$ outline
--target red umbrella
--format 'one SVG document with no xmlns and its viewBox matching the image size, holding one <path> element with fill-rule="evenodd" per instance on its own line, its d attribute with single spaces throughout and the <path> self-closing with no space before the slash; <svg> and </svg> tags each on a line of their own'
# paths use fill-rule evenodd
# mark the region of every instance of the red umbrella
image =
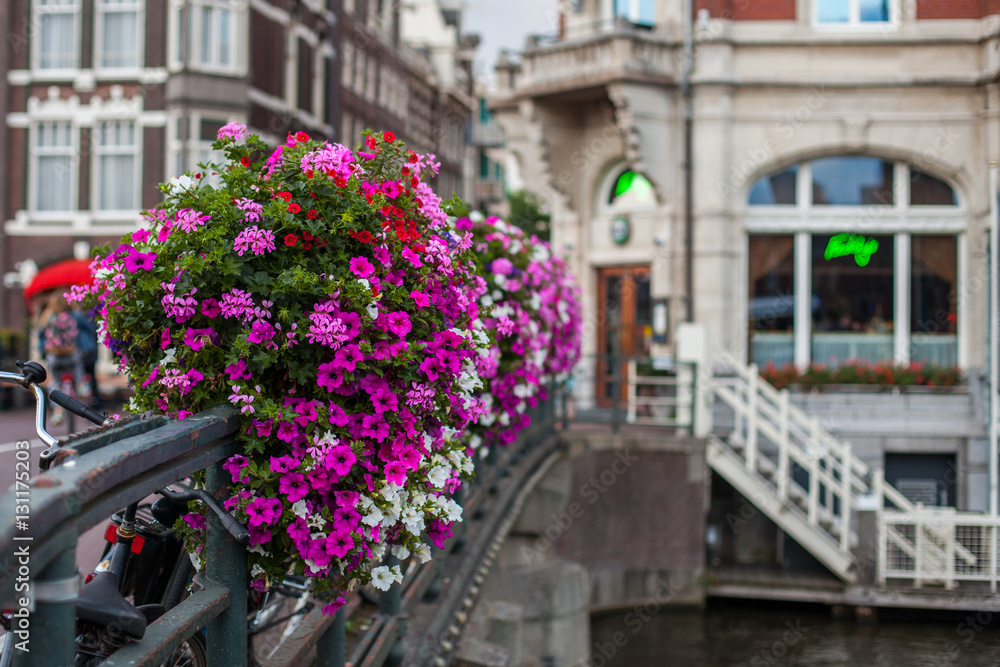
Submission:
<svg viewBox="0 0 1000 667">
<path fill-rule="evenodd" d="M 68 259 L 48 266 L 40 270 L 25 289 L 24 294 L 25 301 L 30 304 L 33 296 L 41 292 L 60 287 L 69 287 L 75 285 L 90 285 L 95 281 L 89 269 L 91 260 Z"/>
</svg>

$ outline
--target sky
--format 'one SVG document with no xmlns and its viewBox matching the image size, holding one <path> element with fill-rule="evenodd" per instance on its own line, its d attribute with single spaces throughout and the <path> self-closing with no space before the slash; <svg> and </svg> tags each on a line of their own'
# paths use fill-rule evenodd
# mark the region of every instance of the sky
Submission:
<svg viewBox="0 0 1000 667">
<path fill-rule="evenodd" d="M 552 33 L 558 28 L 555 11 L 559 0 L 466 0 L 463 31 L 467 34 L 476 33 L 482 38 L 477 51 L 476 70 L 477 78 L 485 82 L 493 79 L 493 67 L 501 49 L 523 50 L 525 37 L 529 34 Z"/>
</svg>

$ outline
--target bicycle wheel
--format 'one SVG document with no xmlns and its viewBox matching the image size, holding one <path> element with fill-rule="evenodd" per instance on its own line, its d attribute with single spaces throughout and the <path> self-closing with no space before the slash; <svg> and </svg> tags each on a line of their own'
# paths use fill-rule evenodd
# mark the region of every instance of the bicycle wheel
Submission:
<svg viewBox="0 0 1000 667">
<path fill-rule="evenodd" d="M 258 667 L 265 664 L 284 644 L 291 636 L 305 617 L 315 606 L 310 593 L 306 586 L 304 577 L 289 577 L 268 592 L 257 609 L 248 613 L 248 667 Z"/>
<path fill-rule="evenodd" d="M 161 663 L 160 667 L 208 667 L 206 646 L 205 641 L 201 634 L 196 634 L 187 640 L 176 649 L 167 660 Z"/>
</svg>

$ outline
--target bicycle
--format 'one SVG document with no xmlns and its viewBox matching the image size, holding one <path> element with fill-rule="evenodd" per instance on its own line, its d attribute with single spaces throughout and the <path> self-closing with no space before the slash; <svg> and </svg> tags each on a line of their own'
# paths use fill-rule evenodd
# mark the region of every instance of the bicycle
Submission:
<svg viewBox="0 0 1000 667">
<path fill-rule="evenodd" d="M 173 567 L 165 581 L 163 577 L 166 549 L 161 549 L 172 536 L 172 522 L 156 527 L 156 513 L 166 520 L 186 510 L 188 501 L 200 500 L 213 510 L 231 535 L 244 546 L 249 542 L 249 532 L 204 489 L 183 488 L 182 492 L 165 489 L 159 491 L 161 505 L 148 518 L 139 516 L 140 503 L 133 503 L 115 516 L 105 536 L 110 538 L 113 525 L 114 541 L 105 551 L 100 563 L 87 578 L 76 604 L 77 630 L 77 667 L 94 667 L 130 640 L 142 638 L 148 625 L 168 611 L 166 603 L 177 604 L 182 596 L 177 589 L 185 587 L 188 577 L 185 570 Z M 35 429 L 48 448 L 40 454 L 39 465 L 42 471 L 64 463 L 74 455 L 45 429 L 47 403 L 44 389 L 40 386 L 46 379 L 45 368 L 36 362 L 16 363 L 22 373 L 0 372 L 0 383 L 19 385 L 34 394 L 36 402 Z M 179 646 L 163 665 L 208 667 L 204 637 L 198 633 Z M 52 402 L 70 412 L 100 426 L 109 422 L 105 417 L 63 392 L 54 389 L 48 394 Z M 130 567 L 143 552 L 159 556 L 161 567 L 141 575 L 145 568 Z M 14 652 L 5 635 L 0 655 L 0 667 L 8 667 Z M 0 613 L 0 623 L 8 633 L 11 628 L 11 616 Z M 177 563 L 190 560 L 181 548 L 172 551 Z M 149 602 L 158 595 L 152 584 L 161 584 L 164 596 L 163 602 Z M 132 595 L 134 604 L 125 598 Z"/>
<path fill-rule="evenodd" d="M 187 511 L 187 501 L 199 499 L 213 509 L 232 536 L 245 546 L 249 539 L 248 531 L 205 490 L 182 487 L 183 491 L 161 490 L 155 503 L 134 503 L 111 517 L 105 536 L 108 543 L 96 568 L 88 576 L 77 605 L 78 632 L 76 665 L 90 667 L 98 664 L 131 639 L 141 639 L 146 627 L 185 598 L 195 570 L 185 548 L 173 529 L 178 518 Z M 247 622 L 249 667 L 261 666 L 282 646 L 305 616 L 316 606 L 304 576 L 289 576 L 264 594 L 250 595 Z M 39 386 L 45 379 L 45 369 L 36 362 L 18 363 L 24 374 L 0 373 L 0 382 L 20 385 L 36 395 L 36 432 L 49 447 L 40 455 L 40 467 L 43 471 L 65 462 L 71 455 L 45 428 L 46 406 L 44 389 Z M 203 634 L 196 634 L 179 647 L 163 665 L 203 667 L 207 664 L 205 640 Z M 107 424 L 106 418 L 63 391 L 53 390 L 48 395 L 53 403 L 98 425 Z M 0 650 L 0 667 L 8 667 L 10 653 L 5 644 Z M 9 630 L 10 617 L 0 614 L 0 625 Z"/>
</svg>

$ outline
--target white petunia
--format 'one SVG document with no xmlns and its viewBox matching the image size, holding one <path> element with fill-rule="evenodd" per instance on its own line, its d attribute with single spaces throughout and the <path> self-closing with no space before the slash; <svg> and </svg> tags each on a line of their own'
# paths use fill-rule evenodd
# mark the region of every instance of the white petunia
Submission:
<svg viewBox="0 0 1000 667">
<path fill-rule="evenodd" d="M 190 188 L 194 182 L 192 178 L 186 174 L 178 177 L 174 177 L 169 181 L 170 191 L 171 194 L 176 195 Z"/>
<path fill-rule="evenodd" d="M 378 314 L 378 308 L 376 303 L 373 302 L 366 306 L 366 311 L 369 316 L 373 320 L 377 318 Z"/>
<path fill-rule="evenodd" d="M 394 556 L 402 561 L 407 559 L 409 557 L 410 553 L 409 549 L 404 545 L 397 545 L 392 548 L 392 553 Z"/>
<path fill-rule="evenodd" d="M 305 499 L 298 501 L 292 505 L 292 509 L 294 514 L 299 517 L 305 519 L 308 515 L 308 507 Z"/>
<path fill-rule="evenodd" d="M 387 591 L 394 582 L 395 578 L 394 575 L 387 566 L 380 566 L 373 569 L 371 575 L 372 573 L 371 584 L 377 589 L 383 591 Z"/>
<path fill-rule="evenodd" d="M 421 563 L 427 563 L 431 558 L 431 553 L 430 549 L 428 545 L 423 543 L 419 543 L 414 549 L 414 553 L 419 559 Z"/>
<path fill-rule="evenodd" d="M 444 485 L 450 477 L 450 470 L 444 466 L 438 465 L 431 470 L 428 475 L 428 482 L 435 488 L 443 488 Z"/>
</svg>

